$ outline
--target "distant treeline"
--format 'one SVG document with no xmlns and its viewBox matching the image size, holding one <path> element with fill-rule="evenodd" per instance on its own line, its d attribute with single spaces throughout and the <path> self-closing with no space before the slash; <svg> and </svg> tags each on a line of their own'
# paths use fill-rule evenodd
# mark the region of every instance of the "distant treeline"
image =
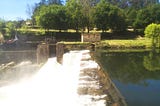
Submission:
<svg viewBox="0 0 160 106">
<path fill-rule="evenodd" d="M 29 28 L 32 29 L 36 28 L 41 29 L 45 29 L 45 32 L 49 32 L 49 30 L 53 29 L 61 31 L 63 30 L 72 29 L 77 31 L 78 32 L 82 32 L 87 29 L 88 33 L 92 30 L 100 30 L 103 32 L 105 32 L 109 30 L 112 32 L 122 32 L 127 30 L 125 29 L 131 29 L 136 32 L 144 34 L 144 30 L 149 24 L 153 23 L 158 24 L 160 23 L 160 5 L 159 0 L 66 0 L 66 2 L 65 3 L 60 0 L 41 0 L 41 1 L 33 6 L 29 6 L 27 7 L 27 11 L 31 18 L 27 20 L 19 19 L 16 21 L 8 21 L 0 20 L 0 32 L 5 36 L 11 36 L 12 39 L 16 33 L 16 29 L 25 29 Z M 130 38 L 131 34 L 126 35 Z"/>
<path fill-rule="evenodd" d="M 59 30 L 68 29 L 82 30 L 87 27 L 89 33 L 89 31 L 93 28 L 97 27 L 96 28 L 103 31 L 110 29 L 113 31 L 124 31 L 129 26 L 134 29 L 143 29 L 137 31 L 143 31 L 146 26 L 152 23 L 159 23 L 160 21 L 160 5 L 158 0 L 67 0 L 65 4 L 61 5 L 64 3 L 60 2 L 56 2 L 55 4 L 55 0 L 48 0 L 53 2 L 46 2 L 46 0 L 41 0 L 41 2 L 34 7 L 34 9 L 32 17 L 32 23 L 33 23 L 47 30 L 48 29 L 55 29 Z"/>
</svg>

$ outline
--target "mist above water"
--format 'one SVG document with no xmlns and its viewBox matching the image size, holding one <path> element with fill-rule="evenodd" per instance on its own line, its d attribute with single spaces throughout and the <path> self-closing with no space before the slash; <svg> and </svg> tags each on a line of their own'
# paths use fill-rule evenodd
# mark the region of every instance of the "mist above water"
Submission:
<svg viewBox="0 0 160 106">
<path fill-rule="evenodd" d="M 80 70 L 88 66 L 90 66 L 87 68 L 97 68 L 97 67 L 96 63 L 92 61 L 84 62 L 82 64 L 82 60 L 86 60 L 90 58 L 89 51 L 87 50 L 83 50 L 85 51 L 75 51 L 68 53 L 64 54 L 63 61 L 62 65 L 58 63 L 57 64 L 56 58 L 52 58 L 48 59 L 47 63 L 33 76 L 28 78 L 26 77 L 22 80 L 17 83 L 12 84 L 0 88 L 0 105 L 3 106 L 85 106 L 83 105 L 97 106 L 98 103 L 105 106 L 105 101 L 96 102 L 92 102 L 92 99 L 97 98 L 97 100 L 106 96 L 107 95 L 101 95 L 93 96 L 89 94 L 84 96 L 78 94 L 77 91 L 80 82 L 79 80 Z M 30 70 L 28 66 L 24 66 L 23 69 L 19 69 L 22 70 Z M 97 87 L 96 82 L 93 86 Z M 22 64 L 18 64 L 20 65 L 24 64 L 23 62 Z"/>
</svg>

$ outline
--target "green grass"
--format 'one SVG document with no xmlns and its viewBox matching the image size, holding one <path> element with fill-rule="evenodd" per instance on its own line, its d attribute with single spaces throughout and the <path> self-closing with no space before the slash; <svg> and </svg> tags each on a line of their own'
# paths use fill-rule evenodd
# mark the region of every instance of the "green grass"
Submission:
<svg viewBox="0 0 160 106">
<path fill-rule="evenodd" d="M 104 40 L 99 43 L 98 47 L 102 47 L 115 48 L 150 48 L 152 44 L 151 43 L 151 39 L 143 38 L 145 39 L 141 39 L 127 40 Z"/>
<path fill-rule="evenodd" d="M 135 48 L 140 48 L 144 49 L 151 48 L 152 45 L 151 40 L 152 39 L 142 38 L 144 39 L 140 39 L 126 40 L 103 40 L 97 43 L 96 47 L 101 48 L 121 48 L 119 49 L 123 48 L 121 49 L 126 48 L 130 48 L 128 49 L 132 48 L 130 49 Z M 69 45 L 82 45 L 91 44 L 88 42 L 68 42 L 62 41 L 62 43 Z"/>
<path fill-rule="evenodd" d="M 82 45 L 91 44 L 88 42 L 69 42 L 61 41 L 60 43 L 71 45 Z"/>
</svg>

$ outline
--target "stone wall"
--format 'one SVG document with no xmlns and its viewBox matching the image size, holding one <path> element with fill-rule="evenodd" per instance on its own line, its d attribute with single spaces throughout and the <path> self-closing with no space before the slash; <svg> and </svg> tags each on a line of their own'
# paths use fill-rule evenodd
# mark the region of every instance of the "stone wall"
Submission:
<svg viewBox="0 0 160 106">
<path fill-rule="evenodd" d="M 101 35 L 99 34 L 91 34 L 87 33 L 89 34 L 84 33 L 82 34 L 81 35 L 81 42 L 99 42 L 101 39 Z"/>
<path fill-rule="evenodd" d="M 49 56 L 49 45 L 44 43 L 43 44 L 39 44 L 37 48 L 37 63 L 40 64 L 40 63 L 44 63 L 48 60 Z"/>
</svg>

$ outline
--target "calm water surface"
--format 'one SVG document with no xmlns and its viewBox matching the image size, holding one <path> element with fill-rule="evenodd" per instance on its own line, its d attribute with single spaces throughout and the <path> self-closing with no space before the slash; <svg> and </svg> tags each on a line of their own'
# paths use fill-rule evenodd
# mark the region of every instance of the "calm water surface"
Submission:
<svg viewBox="0 0 160 106">
<path fill-rule="evenodd" d="M 143 51 L 137 52 L 139 51 L 133 52 L 107 52 L 101 51 L 97 52 L 96 56 L 98 60 L 101 64 L 103 68 L 107 71 L 113 81 L 124 97 L 128 105 L 129 106 L 160 106 L 160 54 L 156 52 L 148 51 Z"/>
</svg>

